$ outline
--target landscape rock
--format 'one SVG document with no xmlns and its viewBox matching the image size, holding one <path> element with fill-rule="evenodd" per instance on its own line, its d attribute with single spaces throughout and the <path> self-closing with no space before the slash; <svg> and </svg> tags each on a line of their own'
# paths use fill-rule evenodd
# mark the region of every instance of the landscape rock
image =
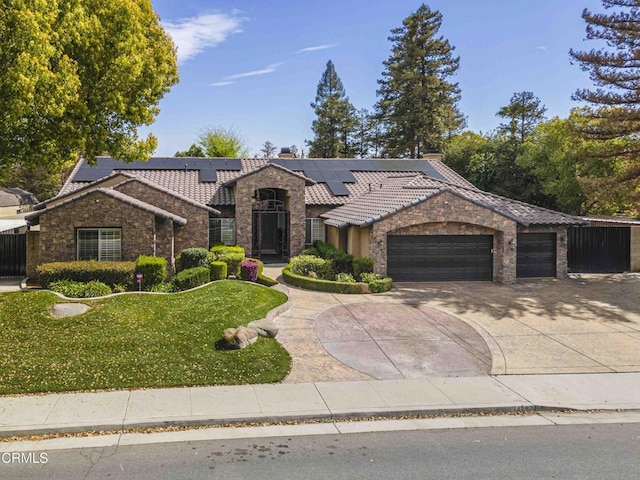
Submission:
<svg viewBox="0 0 640 480">
<path fill-rule="evenodd" d="M 230 349 L 241 349 L 255 342 L 258 337 L 258 333 L 256 330 L 242 326 L 237 327 L 239 328 L 228 328 L 223 331 L 223 348 Z"/>
<path fill-rule="evenodd" d="M 257 331 L 260 336 L 270 338 L 275 338 L 278 333 L 278 329 L 272 321 L 265 318 L 260 320 L 254 321 L 249 323 L 248 327 Z"/>
<path fill-rule="evenodd" d="M 79 315 L 84 313 L 91 308 L 87 305 L 80 303 L 59 303 L 54 305 L 52 309 L 52 314 L 56 317 L 61 318 Z"/>
</svg>

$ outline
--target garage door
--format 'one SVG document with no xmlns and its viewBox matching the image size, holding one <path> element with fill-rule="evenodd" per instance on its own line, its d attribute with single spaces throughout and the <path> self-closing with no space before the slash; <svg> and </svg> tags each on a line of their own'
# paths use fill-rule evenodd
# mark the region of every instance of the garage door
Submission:
<svg viewBox="0 0 640 480">
<path fill-rule="evenodd" d="M 571 272 L 606 273 L 630 271 L 630 227 L 575 227 L 569 229 L 568 246 L 568 265 Z"/>
<path fill-rule="evenodd" d="M 419 236 L 415 235 L 400 236 L 388 235 L 387 240 L 387 273 L 396 281 L 445 281 L 492 280 L 493 254 L 493 235 L 464 235 L 460 236 L 440 235 Z"/>
<path fill-rule="evenodd" d="M 556 277 L 556 233 L 524 233 L 517 236 L 517 277 Z"/>
</svg>

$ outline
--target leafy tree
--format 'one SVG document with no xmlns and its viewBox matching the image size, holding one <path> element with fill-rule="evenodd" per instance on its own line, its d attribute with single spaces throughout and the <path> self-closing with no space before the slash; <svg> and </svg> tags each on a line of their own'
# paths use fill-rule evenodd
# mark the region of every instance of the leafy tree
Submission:
<svg viewBox="0 0 640 480">
<path fill-rule="evenodd" d="M 201 146 L 194 143 L 190 146 L 188 150 L 184 151 L 177 151 L 174 156 L 177 157 L 204 157 L 206 156 Z"/>
<path fill-rule="evenodd" d="M 417 11 L 405 19 L 402 26 L 391 30 L 392 53 L 384 63 L 386 69 L 382 74 L 383 78 L 378 81 L 380 87 L 377 93 L 380 98 L 376 106 L 384 122 L 387 151 L 392 155 L 416 158 L 433 149 L 441 149 L 447 139 L 465 125 L 465 120 L 458 108 L 460 90 L 457 83 L 453 83 L 449 80 L 456 72 L 459 66 L 459 57 L 452 56 L 454 48 L 438 33 L 442 22 L 442 15 L 422 3 Z"/>
<path fill-rule="evenodd" d="M 198 134 L 198 142 L 208 157 L 217 157 L 240 158 L 249 156 L 246 140 L 233 128 L 227 128 L 219 127 L 206 127 Z"/>
<path fill-rule="evenodd" d="M 498 111 L 497 115 L 508 120 L 508 123 L 500 125 L 499 131 L 506 133 L 513 139 L 523 143 L 536 127 L 545 117 L 546 107 L 540 103 L 542 101 L 531 92 L 527 91 L 516 93 L 510 99 L 509 105 L 503 107 Z"/>
<path fill-rule="evenodd" d="M 467 178 L 470 173 L 469 167 L 474 158 L 477 165 L 479 163 L 478 156 L 482 154 L 486 148 L 487 140 L 483 135 L 470 131 L 465 131 L 450 138 L 443 149 L 445 154 L 443 160 L 446 164 L 459 174 Z"/>
<path fill-rule="evenodd" d="M 137 127 L 151 124 L 159 110 L 158 102 L 178 80 L 175 48 L 170 38 L 162 28 L 149 0 L 114 0 L 107 2 L 99 0 L 54 0 L 35 2 L 12 1 L 4 2 L 0 23 L 0 112 L 0 166 L 5 169 L 18 164 L 26 171 L 37 170 L 39 165 L 47 164 L 44 169 L 58 174 L 70 159 L 75 159 L 79 153 L 91 161 L 104 152 L 127 161 L 146 159 L 156 149 L 157 141 L 153 134 L 142 140 L 137 135 Z"/>
<path fill-rule="evenodd" d="M 318 85 L 315 101 L 310 104 L 315 111 L 316 117 L 312 124 L 312 129 L 314 133 L 314 139 L 306 142 L 309 147 L 309 157 L 316 158 L 330 158 L 352 156 L 354 147 L 351 141 L 352 135 L 356 127 L 355 109 L 346 95 L 344 87 L 335 69 L 333 62 L 329 60 Z"/>
<path fill-rule="evenodd" d="M 266 141 L 263 145 L 262 149 L 260 151 L 262 157 L 266 159 L 273 158 L 277 151 L 277 149 L 274 144 L 269 141 Z"/>
<path fill-rule="evenodd" d="M 297 158 L 298 156 L 299 151 L 297 146 L 295 144 L 290 146 L 290 151 L 293 156 Z"/>
<path fill-rule="evenodd" d="M 573 96 L 575 100 L 587 102 L 591 107 L 583 112 L 586 121 L 578 127 L 582 138 L 600 143 L 585 155 L 600 159 L 606 163 L 609 178 L 601 178 L 602 187 L 614 188 L 615 192 L 602 192 L 605 196 L 614 195 L 620 199 L 629 195 L 637 200 L 640 193 L 640 84 L 639 40 L 640 36 L 640 5 L 637 0 L 602 0 L 603 6 L 613 11 L 605 13 L 593 13 L 586 9 L 581 14 L 586 23 L 586 36 L 588 40 L 604 41 L 604 47 L 587 51 L 570 50 L 570 55 L 590 77 L 596 88 L 577 90 Z M 628 205 L 634 200 L 629 196 L 623 203 Z"/>
</svg>

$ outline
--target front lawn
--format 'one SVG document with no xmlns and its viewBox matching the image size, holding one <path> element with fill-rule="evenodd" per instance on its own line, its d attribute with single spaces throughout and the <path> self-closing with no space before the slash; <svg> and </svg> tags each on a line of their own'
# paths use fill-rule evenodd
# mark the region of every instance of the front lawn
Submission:
<svg viewBox="0 0 640 480">
<path fill-rule="evenodd" d="M 214 346 L 225 328 L 238 326 L 263 317 L 267 312 L 286 301 L 286 296 L 280 292 L 245 282 L 229 280 L 215 283 L 193 291 L 168 295 L 129 294 L 101 300 L 82 300 L 92 308 L 87 313 L 75 317 L 55 318 L 50 313 L 53 305 L 64 301 L 49 292 L 16 292 L 0 294 L 0 394 L 71 391 L 100 389 L 265 383 L 282 381 L 290 369 L 290 357 L 275 339 L 259 338 L 257 342 L 242 350 L 230 351 L 217 351 Z"/>
</svg>

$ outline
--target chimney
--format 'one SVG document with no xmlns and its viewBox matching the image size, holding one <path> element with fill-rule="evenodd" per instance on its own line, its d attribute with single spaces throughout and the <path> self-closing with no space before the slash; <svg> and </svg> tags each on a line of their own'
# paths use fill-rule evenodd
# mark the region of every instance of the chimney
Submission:
<svg viewBox="0 0 640 480">
<path fill-rule="evenodd" d="M 296 158 L 295 156 L 291 151 L 289 147 L 282 147 L 280 152 L 278 155 L 279 158 Z"/>
<path fill-rule="evenodd" d="M 422 159 L 433 160 L 442 161 L 444 155 L 442 153 L 436 152 L 429 152 L 431 153 L 426 153 L 422 155 Z"/>
</svg>

